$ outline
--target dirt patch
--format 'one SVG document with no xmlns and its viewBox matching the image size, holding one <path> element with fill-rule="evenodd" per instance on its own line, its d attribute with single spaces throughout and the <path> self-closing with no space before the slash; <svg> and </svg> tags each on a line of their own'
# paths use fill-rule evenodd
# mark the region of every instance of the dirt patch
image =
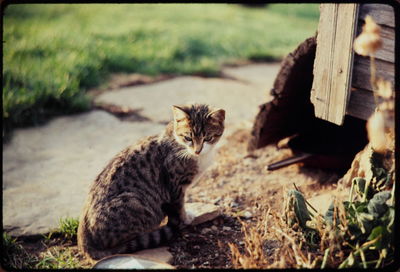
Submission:
<svg viewBox="0 0 400 272">
<path fill-rule="evenodd" d="M 270 172 L 266 170 L 266 166 L 270 163 L 289 156 L 291 152 L 285 149 L 278 150 L 275 146 L 270 146 L 260 149 L 249 155 L 246 150 L 250 135 L 248 130 L 238 130 L 227 139 L 227 144 L 220 148 L 216 163 L 201 179 L 196 187 L 189 189 L 187 197 L 189 202 L 195 202 L 215 203 L 223 209 L 223 216 L 213 221 L 186 229 L 170 246 L 174 259 L 173 265 L 179 268 L 232 268 L 231 252 L 228 243 L 235 244 L 239 250 L 244 250 L 245 244 L 243 240 L 242 221 L 248 226 L 255 226 L 267 207 L 279 214 L 282 210 L 284 196 L 288 189 L 294 189 L 293 182 L 303 192 L 306 198 L 319 194 L 332 191 L 336 189 L 335 181 L 340 177 L 338 173 L 323 171 L 318 169 L 304 168 L 294 165 Z M 270 240 L 264 244 L 264 251 L 267 257 L 279 246 L 278 241 Z"/>
<path fill-rule="evenodd" d="M 140 113 L 143 109 L 132 109 L 128 107 L 120 106 L 111 104 L 103 103 L 99 103 L 94 106 L 94 109 L 98 109 L 103 110 L 112 114 L 120 119 L 120 120 L 125 121 L 138 122 L 151 121 L 150 119 Z"/>
<path fill-rule="evenodd" d="M 170 245 L 169 251 L 173 254 L 174 258 L 172 265 L 176 266 L 178 268 L 228 268 L 232 267 L 230 259 L 230 253 L 228 249 L 228 243 L 234 243 L 240 246 L 240 241 L 242 240 L 241 225 L 237 219 L 224 215 L 212 221 L 201 224 L 197 226 L 190 227 L 182 231 L 181 235 L 174 240 Z"/>
<path fill-rule="evenodd" d="M 133 73 L 128 74 L 124 73 L 117 73 L 111 75 L 109 80 L 107 81 L 107 85 L 103 86 L 100 88 L 95 88 L 88 91 L 89 95 L 96 96 L 106 91 L 114 90 L 126 87 L 136 86 L 138 85 L 149 84 L 154 83 L 173 78 L 176 76 L 172 75 L 149 76 L 141 74 Z"/>
</svg>

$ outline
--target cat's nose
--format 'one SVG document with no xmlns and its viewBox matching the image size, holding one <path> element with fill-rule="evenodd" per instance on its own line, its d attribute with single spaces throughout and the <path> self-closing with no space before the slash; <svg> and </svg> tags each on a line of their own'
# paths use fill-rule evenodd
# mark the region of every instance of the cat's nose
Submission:
<svg viewBox="0 0 400 272">
<path fill-rule="evenodd" d="M 201 151 L 202 150 L 196 150 L 195 153 L 197 155 L 199 155 Z"/>
</svg>

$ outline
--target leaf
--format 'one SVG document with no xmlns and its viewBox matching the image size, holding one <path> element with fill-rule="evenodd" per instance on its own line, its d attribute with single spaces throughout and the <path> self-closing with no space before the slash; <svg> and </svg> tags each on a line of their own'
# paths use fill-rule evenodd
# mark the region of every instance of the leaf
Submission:
<svg viewBox="0 0 400 272">
<path fill-rule="evenodd" d="M 358 219 L 361 223 L 364 230 L 361 227 L 362 232 L 365 233 L 369 233 L 374 226 L 375 224 L 374 220 L 374 216 L 370 214 L 366 213 L 359 213 L 358 215 Z"/>
<path fill-rule="evenodd" d="M 384 226 L 378 226 L 373 229 L 368 237 L 369 242 L 370 241 L 376 239 L 378 236 L 383 235 L 384 228 L 382 227 Z"/>
<path fill-rule="evenodd" d="M 383 192 L 376 193 L 373 197 L 369 202 L 367 207 L 368 209 L 368 213 L 369 213 L 375 217 L 376 219 L 380 217 L 387 211 L 388 207 L 385 202 L 391 197 L 391 193 L 387 191 L 381 191 Z"/>
<path fill-rule="evenodd" d="M 393 236 L 392 234 L 388 232 L 386 228 L 383 226 L 377 226 L 372 230 L 370 235 L 368 237 L 368 241 L 371 241 L 381 236 L 381 239 L 379 239 L 374 243 L 375 249 L 379 249 L 378 250 L 389 247 L 390 242 L 391 243 Z"/>
<path fill-rule="evenodd" d="M 329 207 L 324 216 L 324 218 L 329 224 L 333 224 L 334 207 L 334 203 L 332 202 Z"/>
<path fill-rule="evenodd" d="M 358 196 L 363 197 L 364 192 L 365 188 L 366 181 L 365 179 L 360 177 L 357 177 L 353 179 L 353 183 L 354 181 L 356 185 L 356 192 L 360 195 Z"/>
<path fill-rule="evenodd" d="M 288 192 L 288 196 L 289 206 L 293 207 L 296 216 L 301 227 L 304 228 L 306 225 L 306 221 L 311 220 L 311 217 L 306 205 L 305 200 L 303 196 L 299 191 L 295 190 L 292 190 Z"/>
<path fill-rule="evenodd" d="M 354 205 L 356 208 L 357 213 L 366 212 L 368 211 L 367 206 L 368 204 L 365 202 L 355 202 Z"/>
<path fill-rule="evenodd" d="M 381 217 L 381 221 L 383 226 L 386 226 L 387 231 L 390 233 L 394 232 L 393 231 L 395 216 L 395 211 L 394 207 L 390 206 L 387 212 Z"/>
</svg>

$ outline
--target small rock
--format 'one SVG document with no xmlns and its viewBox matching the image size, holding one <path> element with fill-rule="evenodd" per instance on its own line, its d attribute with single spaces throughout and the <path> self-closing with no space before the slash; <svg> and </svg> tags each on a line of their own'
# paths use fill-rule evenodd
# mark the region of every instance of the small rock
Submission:
<svg viewBox="0 0 400 272">
<path fill-rule="evenodd" d="M 218 197 L 214 199 L 213 202 L 214 204 L 218 204 L 222 199 L 221 197 Z"/>
<path fill-rule="evenodd" d="M 231 202 L 230 205 L 231 208 L 234 208 L 239 206 L 240 205 L 236 202 Z"/>
<path fill-rule="evenodd" d="M 244 241 L 239 241 L 239 245 L 244 245 L 245 244 Z"/>
<path fill-rule="evenodd" d="M 232 230 L 232 228 L 228 226 L 223 226 L 223 231 L 228 231 Z"/>
<path fill-rule="evenodd" d="M 214 219 L 220 215 L 220 210 L 218 206 L 211 204 L 197 202 L 193 203 L 186 203 L 185 205 L 185 209 L 187 213 L 192 215 L 194 218 L 192 222 L 191 221 L 191 225 L 197 225 Z"/>
<path fill-rule="evenodd" d="M 213 225 L 211 228 L 213 231 L 217 231 L 219 229 L 217 227 Z"/>
<path fill-rule="evenodd" d="M 143 258 L 152 260 L 157 262 L 170 263 L 171 263 L 173 259 L 173 255 L 168 251 L 168 247 L 159 247 L 161 248 L 150 249 L 139 251 L 131 255 Z"/>
<path fill-rule="evenodd" d="M 250 218 L 253 216 L 251 212 L 244 210 L 243 210 L 236 212 L 235 215 L 240 217 L 243 218 L 249 219 Z"/>
<path fill-rule="evenodd" d="M 243 218 L 244 216 L 247 220 L 248 219 L 252 217 L 252 213 L 248 212 L 250 211 L 245 211 L 243 215 Z"/>
<path fill-rule="evenodd" d="M 206 234 L 212 231 L 211 230 L 210 228 L 205 228 L 201 230 L 201 234 Z"/>
</svg>

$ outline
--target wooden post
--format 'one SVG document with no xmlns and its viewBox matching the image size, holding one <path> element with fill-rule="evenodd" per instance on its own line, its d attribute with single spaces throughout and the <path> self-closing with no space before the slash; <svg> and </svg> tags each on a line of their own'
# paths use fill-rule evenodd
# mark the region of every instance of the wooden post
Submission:
<svg viewBox="0 0 400 272">
<path fill-rule="evenodd" d="M 332 122 L 338 125 L 342 124 L 345 116 L 347 103 L 350 97 L 350 90 L 352 69 L 353 57 L 353 42 L 355 33 L 357 28 L 358 8 L 358 4 L 321 4 L 320 9 L 320 19 L 318 29 L 317 40 L 316 57 L 314 63 L 314 79 L 311 92 L 311 101 L 314 105 L 315 116 L 322 119 Z"/>
</svg>

